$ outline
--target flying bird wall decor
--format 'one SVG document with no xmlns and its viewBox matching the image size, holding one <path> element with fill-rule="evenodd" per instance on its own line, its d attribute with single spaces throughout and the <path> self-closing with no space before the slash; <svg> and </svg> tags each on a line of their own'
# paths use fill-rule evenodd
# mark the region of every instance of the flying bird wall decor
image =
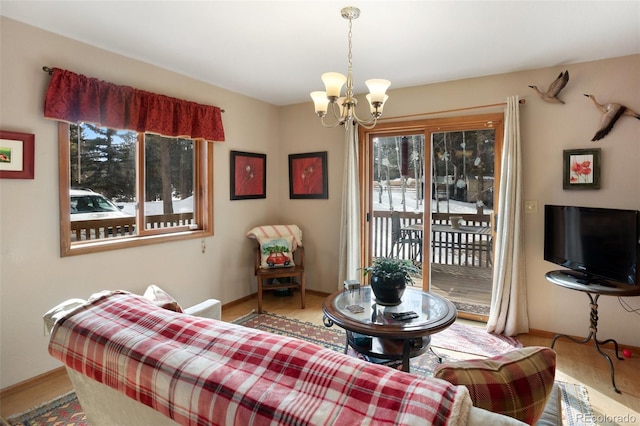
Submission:
<svg viewBox="0 0 640 426">
<path fill-rule="evenodd" d="M 599 104 L 594 95 L 588 94 L 584 94 L 584 96 L 588 97 L 603 114 L 601 119 L 599 128 L 591 141 L 597 141 L 603 139 L 612 129 L 614 125 L 622 115 L 626 115 L 640 119 L 640 114 L 623 105 L 616 103 Z"/>
<path fill-rule="evenodd" d="M 560 103 L 564 104 L 564 101 L 557 98 L 559 94 L 569 81 L 569 75 L 568 71 L 564 71 L 566 72 L 561 72 L 554 82 L 553 81 L 546 92 L 539 90 L 537 86 L 533 85 L 527 86 L 535 90 L 542 100 L 551 103 Z"/>
</svg>

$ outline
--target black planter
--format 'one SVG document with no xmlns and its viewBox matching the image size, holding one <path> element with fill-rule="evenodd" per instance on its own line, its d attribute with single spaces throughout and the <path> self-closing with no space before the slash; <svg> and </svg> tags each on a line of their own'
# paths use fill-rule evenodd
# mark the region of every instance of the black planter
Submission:
<svg viewBox="0 0 640 426">
<path fill-rule="evenodd" d="M 401 299 L 406 287 L 406 283 L 404 278 L 386 280 L 386 279 L 376 276 L 372 276 L 371 281 L 371 287 L 376 299 L 376 304 L 387 306 L 394 306 L 399 304 L 403 301 Z"/>
</svg>

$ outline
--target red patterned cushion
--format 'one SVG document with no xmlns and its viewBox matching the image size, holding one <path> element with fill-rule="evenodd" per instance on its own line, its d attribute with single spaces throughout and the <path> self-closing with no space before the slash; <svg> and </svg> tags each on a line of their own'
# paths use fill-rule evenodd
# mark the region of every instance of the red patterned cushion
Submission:
<svg viewBox="0 0 640 426">
<path fill-rule="evenodd" d="M 456 385 L 465 385 L 469 390 L 474 406 L 510 416 L 529 424 L 535 424 L 542 414 L 554 384 L 556 360 L 556 353 L 548 347 L 526 347 L 501 355 L 485 359 L 479 359 L 447 363 L 436 366 L 434 376 Z"/>
</svg>

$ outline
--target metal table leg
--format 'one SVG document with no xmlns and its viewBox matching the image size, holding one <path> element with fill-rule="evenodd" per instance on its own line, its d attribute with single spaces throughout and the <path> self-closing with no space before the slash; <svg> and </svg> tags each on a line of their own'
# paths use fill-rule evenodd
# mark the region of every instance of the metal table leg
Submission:
<svg viewBox="0 0 640 426">
<path fill-rule="evenodd" d="M 411 343 L 410 339 L 405 339 L 403 344 L 402 365 L 402 371 L 409 372 L 410 372 L 410 361 L 409 363 L 410 357 Z"/>
<path fill-rule="evenodd" d="M 558 338 L 566 338 L 576 343 L 582 344 L 588 342 L 593 339 L 596 350 L 608 361 L 610 369 L 610 374 L 613 387 L 616 393 L 621 393 L 615 384 L 614 369 L 613 362 L 609 355 L 608 355 L 601 350 L 600 346 L 611 342 L 614 344 L 615 350 L 615 355 L 618 360 L 625 360 L 619 356 L 619 352 L 618 343 L 613 339 L 609 339 L 602 341 L 597 340 L 598 308 L 597 302 L 600 295 L 596 293 L 595 299 L 591 293 L 586 293 L 590 300 L 590 322 L 589 333 L 587 337 L 581 340 L 576 339 L 570 336 L 563 334 L 559 334 L 554 337 L 552 341 L 551 348 L 553 348 Z"/>
<path fill-rule="evenodd" d="M 444 356 L 438 353 L 434 350 L 432 346 L 430 346 L 429 349 L 429 351 L 433 353 L 437 358 L 438 363 L 441 364 L 443 363 Z"/>
</svg>

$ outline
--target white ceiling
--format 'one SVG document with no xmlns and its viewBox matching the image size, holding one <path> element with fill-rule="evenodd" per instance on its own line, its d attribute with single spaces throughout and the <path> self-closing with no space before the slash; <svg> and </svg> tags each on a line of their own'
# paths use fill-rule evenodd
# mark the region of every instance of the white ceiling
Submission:
<svg viewBox="0 0 640 426">
<path fill-rule="evenodd" d="M 276 105 L 285 105 L 310 101 L 309 92 L 322 89 L 321 74 L 327 71 L 346 72 L 348 22 L 339 15 L 342 7 L 352 5 L 361 8 L 361 17 L 353 21 L 353 73 L 356 92 L 365 92 L 364 79 L 385 78 L 392 81 L 391 89 L 452 80 L 567 64 L 640 53 L 640 0 L 624 1 L 313 1 L 112 1 L 106 0 L 56 1 L 1 0 L 0 14 L 116 53 L 162 67 Z M 543 86 L 549 82 L 531 82 Z M 56 67 L 63 64 L 42 64 Z"/>
</svg>

